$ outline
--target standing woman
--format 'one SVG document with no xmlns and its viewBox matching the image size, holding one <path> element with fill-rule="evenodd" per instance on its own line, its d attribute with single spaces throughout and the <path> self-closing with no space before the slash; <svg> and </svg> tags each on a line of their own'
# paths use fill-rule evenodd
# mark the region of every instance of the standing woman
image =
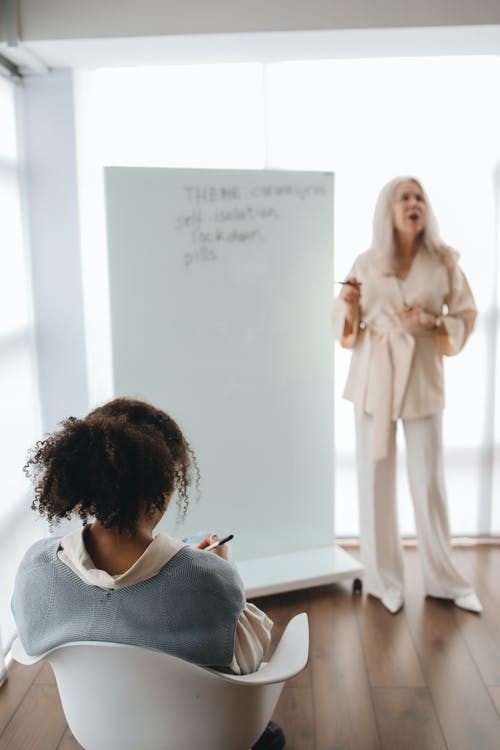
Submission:
<svg viewBox="0 0 500 750">
<path fill-rule="evenodd" d="M 407 449 L 407 465 L 426 595 L 451 599 L 459 607 L 478 613 L 483 609 L 470 584 L 464 579 L 452 561 L 443 467 L 442 432 L 442 412 L 444 405 L 442 355 L 451 356 L 460 352 L 474 326 L 476 307 L 468 282 L 458 264 L 458 255 L 441 241 L 430 204 L 419 181 L 411 177 L 397 177 L 384 187 L 375 206 L 372 248 L 357 257 L 334 305 L 333 324 L 335 335 L 343 347 L 354 350 L 344 396 L 354 403 L 355 411 L 361 547 L 366 571 L 364 588 L 394 614 L 403 606 L 403 558 L 398 529 L 396 502 L 396 421 L 402 419 Z"/>
</svg>

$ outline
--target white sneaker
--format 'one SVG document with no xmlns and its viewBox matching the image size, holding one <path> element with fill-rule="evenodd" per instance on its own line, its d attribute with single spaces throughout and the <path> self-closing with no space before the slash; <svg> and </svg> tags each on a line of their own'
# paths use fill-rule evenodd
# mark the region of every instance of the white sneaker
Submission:
<svg viewBox="0 0 500 750">
<path fill-rule="evenodd" d="M 477 595 L 473 592 L 469 593 L 469 594 L 455 598 L 453 603 L 460 608 L 479 614 L 483 611 L 482 605 Z"/>
<path fill-rule="evenodd" d="M 391 614 L 395 614 L 402 608 L 403 604 L 403 598 L 400 592 L 392 592 L 387 594 L 380 598 L 380 600 L 383 605 Z"/>
</svg>

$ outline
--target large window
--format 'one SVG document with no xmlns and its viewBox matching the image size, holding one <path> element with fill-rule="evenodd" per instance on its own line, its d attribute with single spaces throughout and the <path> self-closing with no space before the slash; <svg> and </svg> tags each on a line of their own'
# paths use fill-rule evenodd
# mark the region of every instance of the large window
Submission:
<svg viewBox="0 0 500 750">
<path fill-rule="evenodd" d="M 81 74 L 78 86 L 78 106 L 83 264 L 88 300 L 86 313 L 89 336 L 90 381 L 93 386 L 92 401 L 108 397 L 110 390 L 110 371 L 106 332 L 106 279 L 102 165 L 125 165 L 226 168 L 275 168 L 332 171 L 336 174 L 335 237 L 336 279 L 346 273 L 354 256 L 369 245 L 374 201 L 383 183 L 399 173 L 420 176 L 432 199 L 444 239 L 459 250 L 480 309 L 477 330 L 462 355 L 446 362 L 447 404 L 445 420 L 446 461 L 452 528 L 456 535 L 500 534 L 500 409 L 496 391 L 498 367 L 498 216 L 500 145 L 500 99 L 495 95 L 500 77 L 500 60 L 495 57 L 440 58 L 340 60 L 270 64 L 213 65 L 111 70 Z M 358 530 L 352 409 L 341 397 L 350 354 L 337 349 L 336 354 L 336 502 L 336 536 L 356 535 Z M 401 529 L 407 534 L 415 532 L 405 476 L 400 472 Z"/>
<path fill-rule="evenodd" d="M 35 381 L 29 280 L 23 232 L 16 130 L 14 86 L 5 79 L 0 78 L 0 207 L 0 422 L 2 426 L 0 433 L 0 454 L 2 458 L 2 469 L 0 479 L 0 528 L 2 520 L 27 491 L 28 486 L 22 472 L 28 446 L 32 444 L 38 435 L 39 416 Z"/>
<path fill-rule="evenodd" d="M 0 77 L 0 336 L 0 451 L 1 461 L 0 484 L 0 547 L 3 552 L 12 551 L 9 545 L 10 530 L 15 521 L 14 517 L 21 507 L 29 506 L 28 493 L 29 485 L 22 472 L 27 450 L 38 437 L 39 419 L 33 348 L 33 330 L 31 314 L 29 277 L 26 259 L 20 193 L 19 166 L 17 146 L 14 85 Z M 3 573 L 0 577 L 0 629 L 7 647 L 13 633 L 13 625 L 10 613 L 10 600 L 11 578 L 4 566 Z M 0 672 L 3 657 L 0 642 Z"/>
</svg>

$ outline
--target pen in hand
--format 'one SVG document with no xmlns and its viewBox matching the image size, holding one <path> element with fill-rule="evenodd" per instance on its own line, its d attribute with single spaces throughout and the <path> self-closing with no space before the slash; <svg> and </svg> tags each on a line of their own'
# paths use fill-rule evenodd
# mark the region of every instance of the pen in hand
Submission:
<svg viewBox="0 0 500 750">
<path fill-rule="evenodd" d="M 220 546 L 233 539 L 234 538 L 234 534 L 229 534 L 229 535 L 205 547 L 203 551 L 210 551 Z"/>
<path fill-rule="evenodd" d="M 340 284 L 341 285 L 346 285 L 354 287 L 363 285 L 362 284 L 362 282 L 357 282 L 357 284 L 352 281 L 348 280 L 344 281 L 337 281 L 336 283 Z"/>
</svg>

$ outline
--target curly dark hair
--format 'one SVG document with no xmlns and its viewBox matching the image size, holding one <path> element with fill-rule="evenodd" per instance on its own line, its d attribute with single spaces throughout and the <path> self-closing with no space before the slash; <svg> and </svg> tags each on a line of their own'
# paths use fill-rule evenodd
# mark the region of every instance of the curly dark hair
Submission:
<svg viewBox="0 0 500 750">
<path fill-rule="evenodd" d="M 32 508 L 48 518 L 51 525 L 76 513 L 84 520 L 92 516 L 107 527 L 114 527 L 120 532 L 135 533 L 139 512 L 153 513 L 155 509 L 163 510 L 166 498 L 176 489 L 179 518 L 185 517 L 189 502 L 188 489 L 194 468 L 196 488 L 199 488 L 199 470 L 195 455 L 175 421 L 161 410 L 146 402 L 127 398 L 117 398 L 94 410 L 84 419 L 70 417 L 61 423 L 60 429 L 38 442 L 30 453 L 23 472 L 34 482 L 34 497 Z"/>
</svg>

